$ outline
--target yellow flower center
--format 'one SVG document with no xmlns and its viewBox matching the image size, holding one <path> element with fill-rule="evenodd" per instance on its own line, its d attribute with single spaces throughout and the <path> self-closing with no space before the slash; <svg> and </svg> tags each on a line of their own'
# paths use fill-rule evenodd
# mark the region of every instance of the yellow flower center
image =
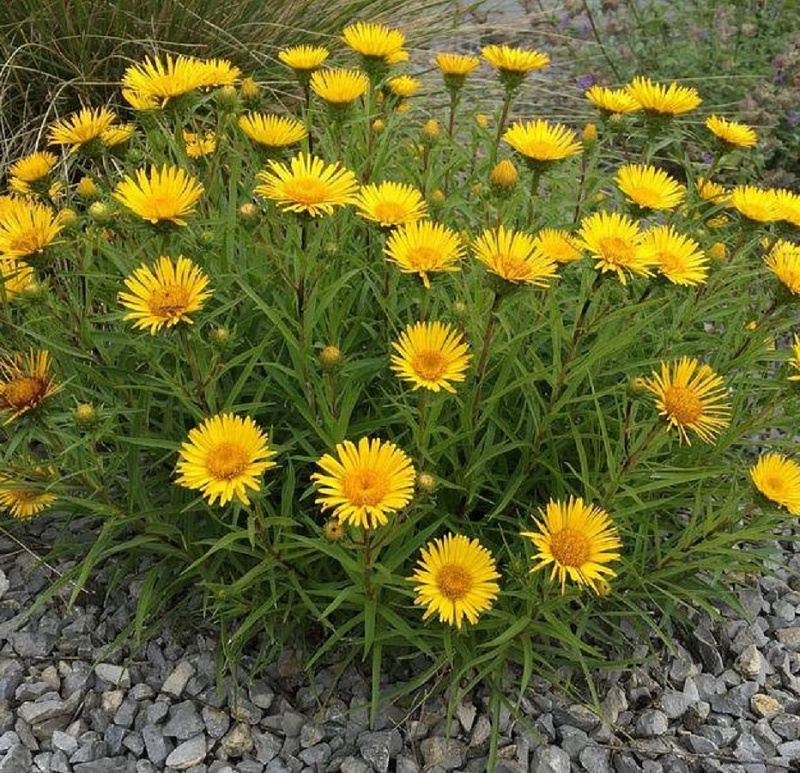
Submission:
<svg viewBox="0 0 800 773">
<path fill-rule="evenodd" d="M 12 495 L 16 504 L 29 504 L 35 502 L 38 498 L 38 493 L 34 491 L 30 490 L 15 489 Z"/>
<path fill-rule="evenodd" d="M 210 475 L 217 480 L 230 480 L 242 474 L 250 461 L 250 456 L 244 447 L 238 444 L 229 442 L 224 442 L 217 445 L 209 452 L 206 462 L 206 467 Z"/>
<path fill-rule="evenodd" d="M 436 585 L 441 594 L 452 601 L 460 600 L 466 597 L 472 589 L 472 577 L 469 571 L 460 565 L 451 565 L 443 565 L 436 574 Z"/>
<path fill-rule="evenodd" d="M 18 252 L 21 254 L 26 255 L 43 250 L 43 246 L 38 238 L 35 230 L 20 233 L 10 240 L 8 252 Z"/>
<path fill-rule="evenodd" d="M 171 195 L 161 194 L 153 194 L 147 200 L 147 207 L 150 211 L 150 219 L 156 220 L 161 219 L 169 219 L 179 211 L 175 197 Z"/>
<path fill-rule="evenodd" d="M 666 274 L 684 272 L 686 269 L 684 262 L 679 255 L 673 252 L 663 251 L 659 251 L 657 257 L 662 269 Z"/>
<path fill-rule="evenodd" d="M 154 290 L 149 299 L 149 305 L 151 313 L 155 316 L 166 318 L 178 317 L 187 310 L 189 299 L 189 294 L 187 288 L 181 285 L 163 285 Z"/>
<path fill-rule="evenodd" d="M 581 567 L 589 560 L 591 553 L 590 541 L 583 532 L 565 528 L 551 535 L 550 542 L 550 551 L 558 564 L 571 567 Z"/>
<path fill-rule="evenodd" d="M 0 393 L 0 401 L 16 409 L 27 407 L 35 407 L 44 396 L 47 390 L 46 382 L 42 378 L 31 376 L 21 376 L 11 380 L 5 385 Z"/>
<path fill-rule="evenodd" d="M 694 390 L 682 386 L 672 385 L 665 392 L 663 400 L 667 412 L 679 425 L 690 425 L 694 423 L 701 417 L 703 410 L 702 402 Z"/>
<path fill-rule="evenodd" d="M 384 201 L 375 205 L 374 214 L 378 221 L 384 223 L 395 223 L 402 222 L 408 215 L 407 208 L 400 203 L 389 201 Z"/>
<path fill-rule="evenodd" d="M 430 246 L 420 245 L 413 248 L 409 253 L 409 261 L 412 266 L 418 269 L 424 270 L 438 265 L 441 258 L 440 251 Z"/>
<path fill-rule="evenodd" d="M 412 358 L 412 369 L 423 379 L 432 382 L 436 382 L 440 380 L 444 374 L 447 363 L 446 359 L 441 352 L 437 351 L 417 352 Z"/>
<path fill-rule="evenodd" d="M 309 205 L 317 204 L 325 201 L 328 196 L 328 188 L 326 184 L 318 179 L 309 177 L 310 178 L 297 178 L 286 183 L 286 197 L 294 201 Z"/>
<path fill-rule="evenodd" d="M 647 207 L 654 207 L 661 203 L 662 197 L 658 189 L 642 186 L 641 186 L 631 191 L 631 197 L 638 203 Z"/>
<path fill-rule="evenodd" d="M 775 475 L 768 475 L 763 482 L 764 489 L 768 492 L 768 496 L 772 499 L 782 498 L 786 493 L 787 488 L 784 480 L 782 477 Z"/>
<path fill-rule="evenodd" d="M 354 506 L 368 506 L 375 507 L 383 501 L 389 489 L 385 476 L 372 469 L 360 469 L 346 475 L 343 481 L 343 487 L 344 497 Z"/>
<path fill-rule="evenodd" d="M 599 243 L 600 251 L 604 258 L 610 262 L 624 264 L 628 263 L 633 260 L 635 253 L 630 243 L 620 237 L 614 236 L 608 236 L 600 238 Z"/>
</svg>

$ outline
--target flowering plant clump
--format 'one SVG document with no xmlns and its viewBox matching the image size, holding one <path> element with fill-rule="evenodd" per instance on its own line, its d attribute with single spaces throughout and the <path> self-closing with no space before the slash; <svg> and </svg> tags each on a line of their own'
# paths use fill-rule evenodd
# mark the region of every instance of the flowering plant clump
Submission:
<svg viewBox="0 0 800 773">
<path fill-rule="evenodd" d="M 548 674 L 565 662 L 601 665 L 624 620 L 645 627 L 682 619 L 687 609 L 729 597 L 735 579 L 760 567 L 777 533 L 791 527 L 800 508 L 800 476 L 788 441 L 759 447 L 765 431 L 791 427 L 797 405 L 800 347 L 766 345 L 792 328 L 800 285 L 799 195 L 766 187 L 736 171 L 758 136 L 731 116 L 698 120 L 702 90 L 646 78 L 586 93 L 597 122 L 584 130 L 513 110 L 516 97 L 551 60 L 545 52 L 489 45 L 480 58 L 441 52 L 428 82 L 420 82 L 403 33 L 380 24 L 348 25 L 339 51 L 301 45 L 278 54 L 299 90 L 296 115 L 263 98 L 252 112 L 256 83 L 225 61 L 155 56 L 130 67 L 121 81 L 129 115 L 89 107 L 50 126 L 47 145 L 5 169 L 8 192 L 0 196 L 0 439 L 0 508 L 10 523 L 51 511 L 99 517 L 97 541 L 69 579 L 79 588 L 96 568 L 113 561 L 117 578 L 144 573 L 137 624 L 173 606 L 201 609 L 223 628 L 229 659 L 257 639 L 267 653 L 312 625 L 322 637 L 308 667 L 344 644 L 373 657 L 373 710 L 378 710 L 382 652 L 419 650 L 456 675 L 492 679 L 508 660 Z M 494 73 L 495 103 L 462 98 L 480 67 Z M 708 159 L 694 162 L 680 150 L 689 140 L 709 149 Z"/>
</svg>

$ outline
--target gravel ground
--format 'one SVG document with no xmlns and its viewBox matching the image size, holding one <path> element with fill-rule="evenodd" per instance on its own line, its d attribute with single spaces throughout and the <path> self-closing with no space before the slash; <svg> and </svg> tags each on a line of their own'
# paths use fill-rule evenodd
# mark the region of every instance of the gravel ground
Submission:
<svg viewBox="0 0 800 773">
<path fill-rule="evenodd" d="M 491 722 L 482 691 L 460 706 L 448 728 L 445 700 L 420 693 L 414 709 L 385 708 L 375 729 L 368 728 L 366 704 L 369 687 L 363 675 L 350 669 L 337 681 L 333 669 L 320 671 L 310 686 L 294 654 L 286 650 L 258 681 L 226 682 L 220 694 L 215 685 L 217 644 L 212 635 L 200 634 L 179 642 L 166 631 L 130 657 L 125 650 L 109 651 L 108 645 L 131 618 L 137 586 L 101 604 L 102 595 L 69 609 L 59 598 L 25 622 L 21 615 L 53 577 L 51 569 L 10 539 L 0 536 L 0 773 L 146 773 L 189 770 L 193 773 L 272 773 L 326 771 L 398 773 L 486 770 Z M 538 679 L 522 701 L 522 717 L 500 715 L 500 771 L 617 773 L 707 771 L 761 773 L 800 770 L 800 558 L 788 543 L 774 576 L 760 578 L 738 593 L 747 618 L 725 608 L 717 618 L 698 616 L 692 634 L 653 664 L 600 676 L 601 714 Z M 61 529 L 54 515 L 27 523 L 24 532 L 32 544 L 52 544 Z"/>
</svg>

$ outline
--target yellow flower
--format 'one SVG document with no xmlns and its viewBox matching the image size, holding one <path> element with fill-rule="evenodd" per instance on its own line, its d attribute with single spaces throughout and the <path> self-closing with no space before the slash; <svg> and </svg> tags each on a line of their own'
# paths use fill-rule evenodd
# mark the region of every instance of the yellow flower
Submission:
<svg viewBox="0 0 800 773">
<path fill-rule="evenodd" d="M 301 122 L 291 117 L 257 113 L 252 113 L 240 117 L 237 123 L 240 127 L 251 140 L 267 147 L 277 148 L 295 144 L 307 136 L 307 130 Z"/>
<path fill-rule="evenodd" d="M 193 323 L 188 315 L 201 309 L 204 302 L 212 293 L 205 290 L 209 280 L 207 276 L 189 259 L 180 255 L 174 263 L 169 257 L 160 256 L 152 268 L 144 263 L 124 280 L 129 292 L 119 292 L 120 303 L 129 311 L 122 319 L 134 321 L 134 328 L 150 328 L 150 333 L 155 334 L 162 326 L 171 327 L 182 321 Z"/>
<path fill-rule="evenodd" d="M 714 204 L 726 204 L 729 200 L 729 194 L 725 188 L 721 185 L 703 177 L 698 177 L 695 184 L 697 192 L 701 199 L 708 201 Z"/>
<path fill-rule="evenodd" d="M 310 85 L 315 94 L 333 107 L 338 108 L 346 107 L 366 93 L 369 87 L 369 79 L 365 74 L 357 70 L 343 69 L 316 70 L 311 76 Z"/>
<path fill-rule="evenodd" d="M 558 578 L 563 595 L 567 578 L 600 594 L 607 590 L 607 577 L 615 577 L 617 573 L 605 564 L 620 558 L 618 550 L 622 545 L 617 530 L 607 513 L 602 507 L 585 503 L 581 497 L 571 497 L 565 502 L 550 500 L 545 509 L 539 509 L 541 521 L 533 517 L 537 531 L 522 532 L 521 536 L 529 538 L 538 551 L 531 573 L 551 565 L 550 579 Z"/>
<path fill-rule="evenodd" d="M 575 237 L 567 231 L 548 228 L 540 230 L 533 239 L 534 247 L 547 257 L 558 263 L 569 263 L 580 259 L 584 256 Z"/>
<path fill-rule="evenodd" d="M 658 411 L 667 419 L 669 425 L 678 431 L 681 442 L 690 442 L 687 430 L 691 430 L 705 442 L 711 443 L 719 431 L 730 424 L 730 406 L 727 401 L 728 392 L 721 377 L 708 365 L 700 363 L 696 358 L 683 357 L 674 363 L 661 363 L 661 373 L 653 372 L 652 376 L 644 380 L 644 388 L 656 395 Z"/>
<path fill-rule="evenodd" d="M 163 221 L 169 221 L 182 226 L 187 222 L 181 218 L 194 212 L 194 206 L 204 191 L 203 186 L 192 176 L 180 168 L 165 165 L 159 170 L 154 165 L 150 167 L 149 175 L 144 169 L 136 170 L 136 179 L 127 176 L 116 185 L 112 196 L 138 216 L 154 224 Z"/>
<path fill-rule="evenodd" d="M 479 541 L 462 535 L 447 534 L 444 538 L 429 542 L 421 551 L 421 557 L 417 561 L 417 568 L 408 581 L 417 583 L 415 587 L 415 604 L 426 607 L 423 621 L 437 613 L 439 621 L 460 629 L 465 618 L 472 624 L 477 623 L 479 615 L 489 610 L 500 589 L 496 580 L 500 578 L 495 562 L 489 550 L 480 545 Z"/>
<path fill-rule="evenodd" d="M 469 348 L 460 333 L 449 326 L 440 322 L 419 322 L 414 325 L 409 325 L 400 335 L 398 341 L 391 344 L 397 353 L 391 356 L 391 368 L 400 378 L 413 384 L 412 391 L 423 387 L 437 393 L 442 389 L 452 393 L 456 391 L 450 382 L 463 382 L 470 359 Z"/>
<path fill-rule="evenodd" d="M 722 242 L 715 242 L 708 250 L 708 258 L 715 260 L 725 260 L 727 256 L 727 246 Z"/>
<path fill-rule="evenodd" d="M 325 370 L 334 370 L 343 362 L 343 354 L 340 348 L 334 345 L 326 345 L 321 351 L 319 355 L 319 360 Z"/>
<path fill-rule="evenodd" d="M 386 56 L 383 60 L 385 65 L 392 66 L 410 61 L 410 56 L 409 52 L 403 49 L 398 49 L 398 50 Z"/>
<path fill-rule="evenodd" d="M 508 190 L 512 188 L 516 185 L 519 178 L 519 174 L 513 163 L 508 159 L 503 159 L 494 166 L 490 173 L 490 181 L 492 185 L 500 189 Z"/>
<path fill-rule="evenodd" d="M 409 457 L 392 443 L 377 439 L 361 438 L 357 445 L 347 440 L 336 446 L 336 458 L 328 453 L 316 462 L 321 471 L 313 474 L 312 479 L 318 486 L 320 494 L 315 501 L 320 504 L 323 511 L 333 508 L 333 514 L 340 522 L 368 529 L 373 529 L 388 522 L 388 514 L 403 509 L 410 501 L 413 495 L 416 472 Z"/>
<path fill-rule="evenodd" d="M 16 354 L 0 359 L 0 414 L 10 414 L 3 424 L 7 425 L 27 412 L 34 410 L 44 401 L 56 394 L 61 388 L 54 381 L 50 373 L 50 353 L 45 350 L 31 350 L 26 354 Z"/>
<path fill-rule="evenodd" d="M 315 156 L 302 153 L 290 160 L 290 167 L 271 160 L 268 163 L 271 171 L 258 172 L 257 177 L 264 183 L 255 187 L 254 192 L 278 203 L 282 210 L 300 213 L 306 213 L 313 217 L 332 214 L 335 207 L 342 206 L 353 203 L 358 189 L 358 183 L 354 174 L 337 163 L 327 165 L 323 160 Z"/>
<path fill-rule="evenodd" d="M 184 141 L 186 145 L 186 153 L 191 158 L 198 158 L 213 154 L 217 146 L 216 134 L 212 131 L 207 131 L 202 135 L 184 130 L 183 135 Z"/>
<path fill-rule="evenodd" d="M 445 78 L 448 76 L 454 76 L 463 80 L 480 66 L 480 60 L 477 56 L 465 54 L 439 52 L 435 55 L 435 63 Z"/>
<path fill-rule="evenodd" d="M 516 122 L 503 133 L 503 140 L 527 159 L 534 162 L 546 162 L 560 160 L 581 152 L 582 146 L 577 137 L 576 133 L 561 124 L 553 124 L 545 120 L 538 119 L 524 123 Z"/>
<path fill-rule="evenodd" d="M 711 115 L 705 120 L 705 125 L 724 145 L 746 148 L 754 147 L 757 143 L 758 138 L 756 132 L 748 126 L 734 121 L 729 121 L 722 117 L 715 115 Z"/>
<path fill-rule="evenodd" d="M 53 494 L 48 492 L 45 487 L 50 481 L 44 480 L 53 476 L 55 471 L 51 467 L 48 471 L 41 467 L 19 480 L 9 474 L 0 474 L 0 509 L 9 513 L 13 518 L 24 519 L 32 517 L 47 509 L 58 498 Z"/>
<path fill-rule="evenodd" d="M 321 46 L 301 45 L 297 45 L 279 51 L 278 58 L 286 65 L 296 71 L 306 73 L 320 67 L 326 60 L 330 54 L 329 50 Z"/>
<path fill-rule="evenodd" d="M 632 164 L 626 164 L 619 168 L 615 177 L 615 181 L 622 192 L 634 203 L 644 208 L 669 210 L 673 209 L 684 201 L 686 194 L 686 188 L 671 177 L 664 171 L 651 166 L 644 166 Z"/>
<path fill-rule="evenodd" d="M 748 185 L 738 185 L 731 190 L 730 197 L 730 205 L 746 218 L 755 222 L 773 222 L 779 219 L 780 215 L 774 190 L 762 189 Z"/>
<path fill-rule="evenodd" d="M 438 138 L 441 133 L 440 123 L 435 119 L 428 119 L 423 126 L 422 130 L 423 138 L 425 139 L 432 140 Z"/>
<path fill-rule="evenodd" d="M 201 491 L 203 496 L 212 506 L 218 500 L 222 507 L 235 498 L 245 505 L 250 505 L 247 490 L 259 491 L 261 487 L 261 476 L 265 470 L 276 466 L 272 458 L 277 453 L 268 446 L 268 437 L 250 417 L 242 417 L 229 413 L 222 413 L 206 419 L 200 426 L 190 430 L 188 438 L 181 446 L 177 471 L 180 475 L 175 482 L 182 487 Z"/>
<path fill-rule="evenodd" d="M 759 457 L 758 461 L 749 471 L 750 476 L 757 489 L 768 499 L 785 508 L 793 515 L 800 515 L 800 465 L 791 459 L 776 453 L 769 453 Z"/>
<path fill-rule="evenodd" d="M 47 177 L 59 159 L 55 154 L 45 151 L 43 152 L 36 152 L 22 158 L 17 161 L 10 166 L 7 171 L 8 176 L 16 178 L 27 183 L 35 183 Z"/>
<path fill-rule="evenodd" d="M 406 98 L 412 96 L 421 88 L 421 84 L 419 80 L 407 75 L 400 75 L 388 79 L 387 86 L 393 95 L 400 98 Z"/>
<path fill-rule="evenodd" d="M 258 85 L 252 77 L 246 77 L 242 79 L 240 86 L 240 92 L 243 99 L 249 101 L 257 100 L 260 95 L 260 90 Z"/>
<path fill-rule="evenodd" d="M 637 223 L 627 216 L 616 212 L 597 212 L 583 219 L 579 231 L 580 243 L 596 260 L 595 268 L 603 272 L 614 271 L 623 285 L 627 282 L 626 272 L 639 275 L 650 276 L 651 272 L 649 268 L 652 264 L 652 258 L 643 253 L 641 246 L 641 234 Z"/>
<path fill-rule="evenodd" d="M 345 27 L 343 31 L 343 39 L 346 45 L 364 57 L 385 60 L 403 49 L 406 37 L 402 32 L 379 23 L 357 22 Z"/>
<path fill-rule="evenodd" d="M 581 139 L 585 146 L 591 145 L 597 141 L 598 137 L 598 130 L 596 124 L 592 123 L 587 123 L 582 130 Z"/>
<path fill-rule="evenodd" d="M 386 242 L 384 249 L 387 259 L 397 264 L 403 273 L 418 273 L 426 288 L 430 288 L 429 273 L 459 270 L 458 262 L 464 257 L 464 246 L 458 234 L 445 226 L 428 220 L 417 220 L 393 230 Z"/>
<path fill-rule="evenodd" d="M 601 110 L 607 113 L 623 114 L 635 112 L 643 108 L 636 99 L 625 89 L 611 89 L 599 85 L 595 85 L 585 92 L 585 97 Z"/>
<path fill-rule="evenodd" d="M 374 221 L 385 227 L 391 227 L 408 224 L 426 217 L 427 213 L 427 206 L 421 192 L 413 186 L 395 182 L 386 181 L 378 184 L 370 184 L 362 187 L 355 199 L 355 203 L 361 216 L 368 220 Z"/>
<path fill-rule="evenodd" d="M 800 195 L 792 191 L 785 189 L 774 189 L 775 202 L 778 212 L 779 219 L 785 221 L 800 229 Z"/>
<path fill-rule="evenodd" d="M 133 124 L 113 125 L 100 134 L 100 140 L 105 147 L 113 147 L 125 143 L 134 135 L 136 128 Z"/>
<path fill-rule="evenodd" d="M 667 86 L 657 83 L 646 77 L 638 76 L 629 84 L 625 87 L 628 94 L 636 100 L 642 107 L 646 111 L 665 116 L 683 114 L 696 108 L 702 101 L 696 89 L 689 87 L 685 87 L 673 82 Z"/>
<path fill-rule="evenodd" d="M 487 229 L 474 241 L 473 248 L 476 258 L 484 264 L 490 272 L 509 282 L 531 284 L 535 286 L 548 287 L 552 279 L 557 278 L 557 264 L 550 258 L 541 253 L 535 246 L 533 237 L 528 234 L 507 229 L 502 225 L 497 229 Z"/>
<path fill-rule="evenodd" d="M 123 97 L 134 110 L 139 111 L 150 111 L 160 109 L 160 101 L 155 97 L 140 94 L 130 89 L 124 88 L 121 91 Z"/>
<path fill-rule="evenodd" d="M 547 54 L 536 50 L 513 47 L 506 45 L 489 45 L 482 48 L 481 52 L 485 60 L 493 67 L 501 72 L 524 74 L 543 68 L 549 64 L 550 58 Z"/>
<path fill-rule="evenodd" d="M 21 258 L 39 253 L 54 242 L 64 226 L 64 215 L 56 212 L 46 205 L 25 199 L 4 197 L 0 203 L 0 258 Z"/>
<path fill-rule="evenodd" d="M 779 238 L 764 259 L 767 268 L 774 273 L 779 280 L 794 294 L 800 295 L 800 245 Z"/>
<path fill-rule="evenodd" d="M 0 300 L 4 299 L 9 300 L 19 293 L 22 292 L 34 284 L 34 277 L 32 268 L 23 261 L 19 261 L 13 258 L 7 259 L 0 259 Z"/>
<path fill-rule="evenodd" d="M 91 177 L 85 176 L 80 179 L 80 180 L 75 190 L 76 194 L 82 198 L 88 199 L 95 198 L 100 195 L 100 191 L 97 185 Z"/>
<path fill-rule="evenodd" d="M 203 81 L 201 86 L 207 88 L 226 87 L 233 86 L 237 81 L 241 73 L 239 69 L 231 64 L 228 60 L 221 59 L 201 60 L 203 68 Z"/>
<path fill-rule="evenodd" d="M 695 241 L 689 237 L 675 231 L 672 226 L 661 225 L 645 230 L 642 234 L 641 248 L 662 275 L 675 284 L 691 286 L 705 283 L 708 272 L 708 259 Z"/>
<path fill-rule="evenodd" d="M 105 108 L 93 110 L 85 108 L 80 111 L 53 123 L 48 130 L 48 141 L 50 145 L 70 145 L 73 152 L 93 141 L 100 138 L 102 134 L 110 128 L 117 118 L 113 112 Z"/>
<path fill-rule="evenodd" d="M 789 365 L 798 373 L 787 378 L 791 381 L 800 381 L 800 339 L 797 334 L 794 333 L 792 351 L 794 356 L 788 360 Z"/>
</svg>

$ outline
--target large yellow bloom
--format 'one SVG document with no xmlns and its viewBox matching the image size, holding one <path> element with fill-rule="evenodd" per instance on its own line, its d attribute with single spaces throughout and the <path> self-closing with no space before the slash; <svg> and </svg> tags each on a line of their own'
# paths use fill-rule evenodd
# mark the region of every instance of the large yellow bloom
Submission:
<svg viewBox="0 0 800 773">
<path fill-rule="evenodd" d="M 671 177 L 663 170 L 647 165 L 626 164 L 619 168 L 615 177 L 615 181 L 622 192 L 633 202 L 643 208 L 666 210 L 673 209 L 683 202 L 686 196 L 686 188 Z"/>
<path fill-rule="evenodd" d="M 778 239 L 764 259 L 767 268 L 794 294 L 800 295 L 800 244 Z"/>
<path fill-rule="evenodd" d="M 379 223 L 382 227 L 393 227 L 408 224 L 426 217 L 427 213 L 427 206 L 421 192 L 415 186 L 389 181 L 385 181 L 378 184 L 370 184 L 362 187 L 355 199 L 355 203 L 361 216 L 366 219 Z"/>
<path fill-rule="evenodd" d="M 489 45 L 482 48 L 481 52 L 485 60 L 493 67 L 501 72 L 520 74 L 526 74 L 534 70 L 543 68 L 549 64 L 550 58 L 548 54 L 535 50 L 509 46 L 505 45 Z"/>
<path fill-rule="evenodd" d="M 428 274 L 441 271 L 459 271 L 458 263 L 464 256 L 464 244 L 457 233 L 441 224 L 426 220 L 417 220 L 393 230 L 386 242 L 384 252 L 389 260 L 395 262 L 404 273 L 418 273 L 427 289 L 430 285 Z"/>
<path fill-rule="evenodd" d="M 150 333 L 155 334 L 162 326 L 171 327 L 182 321 L 193 324 L 188 315 L 201 309 L 204 302 L 213 292 L 205 289 L 209 280 L 199 267 L 187 258 L 180 255 L 174 263 L 169 257 L 160 256 L 152 268 L 146 264 L 139 266 L 124 280 L 129 292 L 119 292 L 120 303 L 129 311 L 122 319 L 134 321 L 134 328 L 150 328 Z"/>
<path fill-rule="evenodd" d="M 578 234 L 581 240 L 581 244 L 597 261 L 595 267 L 603 272 L 614 271 L 622 283 L 626 284 L 627 279 L 626 272 L 634 274 L 647 276 L 651 275 L 652 258 L 641 249 L 641 234 L 637 223 L 625 215 L 614 212 L 597 212 L 581 220 L 581 227 Z"/>
<path fill-rule="evenodd" d="M 777 199 L 774 191 L 770 189 L 762 189 L 748 185 L 738 185 L 733 188 L 730 194 L 730 205 L 751 221 L 764 223 L 777 221 L 780 217 Z"/>
<path fill-rule="evenodd" d="M 0 415 L 9 414 L 4 423 L 8 424 L 24 414 L 37 408 L 41 403 L 60 391 L 60 386 L 55 383 L 50 372 L 50 353 L 45 350 L 32 350 L 26 354 L 19 353 L 0 359 Z"/>
<path fill-rule="evenodd" d="M 558 229 L 545 228 L 538 231 L 533 240 L 534 246 L 544 255 L 557 263 L 568 263 L 580 260 L 583 256 L 579 243 L 574 235 L 567 231 Z"/>
<path fill-rule="evenodd" d="M 503 140 L 528 160 L 534 162 L 546 162 L 560 160 L 581 152 L 582 146 L 578 140 L 576 133 L 561 124 L 554 124 L 542 119 L 522 123 L 516 122 L 503 133 Z"/>
<path fill-rule="evenodd" d="M 24 262 L 12 258 L 8 259 L 0 259 L 0 299 L 5 299 L 9 300 L 15 295 L 23 291 L 32 285 L 34 281 L 34 277 L 32 268 Z"/>
<path fill-rule="evenodd" d="M 552 280 L 557 277 L 557 263 L 536 249 L 533 237 L 528 234 L 507 229 L 502 225 L 496 229 L 486 229 L 474 240 L 473 247 L 476 258 L 484 264 L 489 271 L 507 281 L 514 283 L 525 283 L 547 288 Z"/>
<path fill-rule="evenodd" d="M 282 49 L 278 54 L 278 58 L 286 65 L 296 71 L 303 73 L 307 73 L 320 67 L 330 55 L 329 49 L 320 46 L 304 45 L 298 45 Z"/>
<path fill-rule="evenodd" d="M 761 456 L 753 467 L 748 471 L 754 484 L 763 495 L 780 506 L 785 507 L 792 515 L 800 515 L 800 465 L 791 459 L 776 453 L 770 453 Z"/>
<path fill-rule="evenodd" d="M 250 505 L 247 490 L 259 491 L 261 486 L 260 476 L 266 469 L 276 466 L 272 459 L 276 453 L 268 444 L 268 437 L 250 417 L 242 417 L 229 413 L 223 413 L 206 419 L 200 426 L 190 430 L 188 438 L 181 446 L 177 471 L 181 475 L 175 480 L 178 485 L 201 492 L 212 506 L 218 499 L 221 506 L 235 498 L 245 505 Z"/>
<path fill-rule="evenodd" d="M 462 79 L 470 74 L 480 66 L 480 60 L 477 56 L 466 54 L 440 52 L 436 54 L 434 62 L 444 76 L 455 76 Z"/>
<path fill-rule="evenodd" d="M 3 197 L 0 207 L 0 258 L 21 258 L 39 253 L 55 241 L 64 226 L 65 217 L 61 212 L 57 213 L 47 206 L 27 199 Z"/>
<path fill-rule="evenodd" d="M 774 189 L 775 202 L 778 212 L 779 219 L 785 221 L 800 229 L 800 195 L 792 191 L 785 189 Z"/>
<path fill-rule="evenodd" d="M 337 108 L 346 107 L 366 93 L 369 88 L 369 79 L 365 74 L 357 70 L 345 69 L 332 69 L 318 70 L 312 73 L 310 83 L 311 89 L 330 106 Z"/>
<path fill-rule="evenodd" d="M 698 435 L 704 442 L 711 443 L 719 431 L 730 424 L 730 405 L 728 401 L 728 391 L 722 379 L 710 366 L 701 363 L 695 358 L 683 357 L 674 363 L 662 363 L 660 373 L 654 371 L 651 377 L 642 380 L 643 386 L 657 397 L 657 406 L 660 414 L 666 418 L 669 425 L 678 431 L 681 442 L 685 441 L 690 444 L 688 429 Z"/>
<path fill-rule="evenodd" d="M 238 124 L 251 140 L 267 147 L 277 148 L 295 144 L 307 136 L 307 131 L 303 123 L 292 117 L 257 113 L 252 113 L 239 117 Z"/>
<path fill-rule="evenodd" d="M 10 166 L 7 171 L 8 176 L 15 178 L 27 183 L 35 183 L 47 177 L 59 159 L 55 154 L 47 151 L 30 154 L 17 161 Z"/>
<path fill-rule="evenodd" d="M 117 119 L 116 113 L 104 108 L 94 110 L 85 108 L 78 112 L 53 123 L 48 130 L 48 141 L 50 145 L 70 145 L 73 152 L 96 139 L 100 139 L 103 133 L 112 127 Z"/>
<path fill-rule="evenodd" d="M 336 207 L 353 203 L 358 189 L 358 183 L 354 173 L 340 166 L 338 162 L 328 165 L 320 158 L 302 153 L 290 160 L 290 167 L 272 160 L 268 162 L 271 171 L 261 171 L 256 176 L 264 183 L 255 187 L 254 192 L 278 203 L 282 210 L 300 213 L 306 213 L 311 216 L 330 215 Z"/>
<path fill-rule="evenodd" d="M 0 474 L 0 510 L 8 512 L 11 517 L 21 519 L 31 518 L 46 509 L 57 500 L 56 495 L 48 492 L 47 487 L 54 473 L 52 469 L 37 468 L 33 473 L 28 474 L 21 478 L 17 478 L 10 474 Z"/>
<path fill-rule="evenodd" d="M 489 550 L 480 545 L 477 539 L 471 540 L 463 535 L 448 534 L 443 538 L 430 542 L 422 549 L 417 568 L 409 580 L 417 583 L 415 604 L 427 607 L 422 619 L 425 620 L 436 613 L 440 621 L 460 629 L 464 618 L 475 625 L 480 614 L 490 609 L 500 589 L 496 580 L 500 578 L 495 562 Z"/>
<path fill-rule="evenodd" d="M 626 89 L 611 89 L 599 85 L 595 85 L 585 92 L 585 97 L 601 110 L 607 113 L 615 113 L 622 114 L 635 112 L 642 109 L 641 105 Z"/>
<path fill-rule="evenodd" d="M 683 285 L 696 285 L 704 283 L 707 277 L 709 260 L 698 244 L 688 236 L 676 232 L 672 226 L 661 225 L 645 230 L 642 234 L 641 249 L 657 268 L 660 273 L 673 283 Z"/>
<path fill-rule="evenodd" d="M 373 529 L 388 522 L 387 514 L 403 509 L 410 501 L 413 495 L 416 474 L 410 458 L 392 443 L 377 439 L 361 438 L 357 445 L 347 440 L 336 446 L 336 457 L 326 454 L 316 462 L 322 471 L 311 475 L 320 490 L 316 501 L 323 510 L 333 509 L 333 514 L 340 522 L 368 529 Z"/>
<path fill-rule="evenodd" d="M 343 39 L 346 45 L 364 57 L 386 59 L 395 55 L 402 50 L 406 39 L 405 34 L 398 30 L 379 23 L 361 22 L 356 22 L 345 27 L 343 31 Z"/>
<path fill-rule="evenodd" d="M 722 142 L 726 145 L 747 148 L 754 147 L 757 143 L 758 138 L 756 132 L 750 127 L 734 121 L 729 121 L 722 117 L 715 115 L 710 115 L 705 122 L 705 126 Z"/>
<path fill-rule="evenodd" d="M 535 564 L 530 572 L 535 572 L 551 564 L 551 580 L 558 577 L 563 595 L 567 578 L 600 594 L 607 586 L 606 578 L 616 576 L 616 572 L 605 564 L 621 557 L 618 551 L 621 545 L 617 530 L 605 510 L 599 506 L 585 503 L 581 497 L 571 497 L 565 502 L 550 500 L 545 509 L 539 509 L 541 520 L 533 518 L 537 531 L 522 532 L 521 536 L 529 538 L 539 552 L 534 558 Z"/>
<path fill-rule="evenodd" d="M 657 83 L 646 77 L 638 76 L 629 84 L 625 87 L 628 94 L 636 100 L 641 106 L 646 111 L 665 116 L 683 114 L 696 108 L 702 101 L 696 89 L 689 87 L 685 87 L 673 82 L 667 86 Z"/>
<path fill-rule="evenodd" d="M 186 225 L 185 216 L 195 212 L 194 206 L 204 191 L 202 184 L 181 168 L 164 165 L 160 170 L 152 165 L 148 174 L 144 169 L 136 170 L 136 179 L 127 176 L 117 184 L 112 195 L 126 207 L 140 217 L 152 223 L 170 221 L 178 225 Z"/>
<path fill-rule="evenodd" d="M 392 345 L 397 352 L 391 356 L 392 370 L 402 379 L 412 384 L 412 391 L 423 387 L 437 393 L 442 389 L 452 393 L 456 391 L 450 382 L 463 382 L 471 357 L 468 346 L 459 332 L 448 325 L 438 322 L 419 322 L 406 328 Z"/>
</svg>

